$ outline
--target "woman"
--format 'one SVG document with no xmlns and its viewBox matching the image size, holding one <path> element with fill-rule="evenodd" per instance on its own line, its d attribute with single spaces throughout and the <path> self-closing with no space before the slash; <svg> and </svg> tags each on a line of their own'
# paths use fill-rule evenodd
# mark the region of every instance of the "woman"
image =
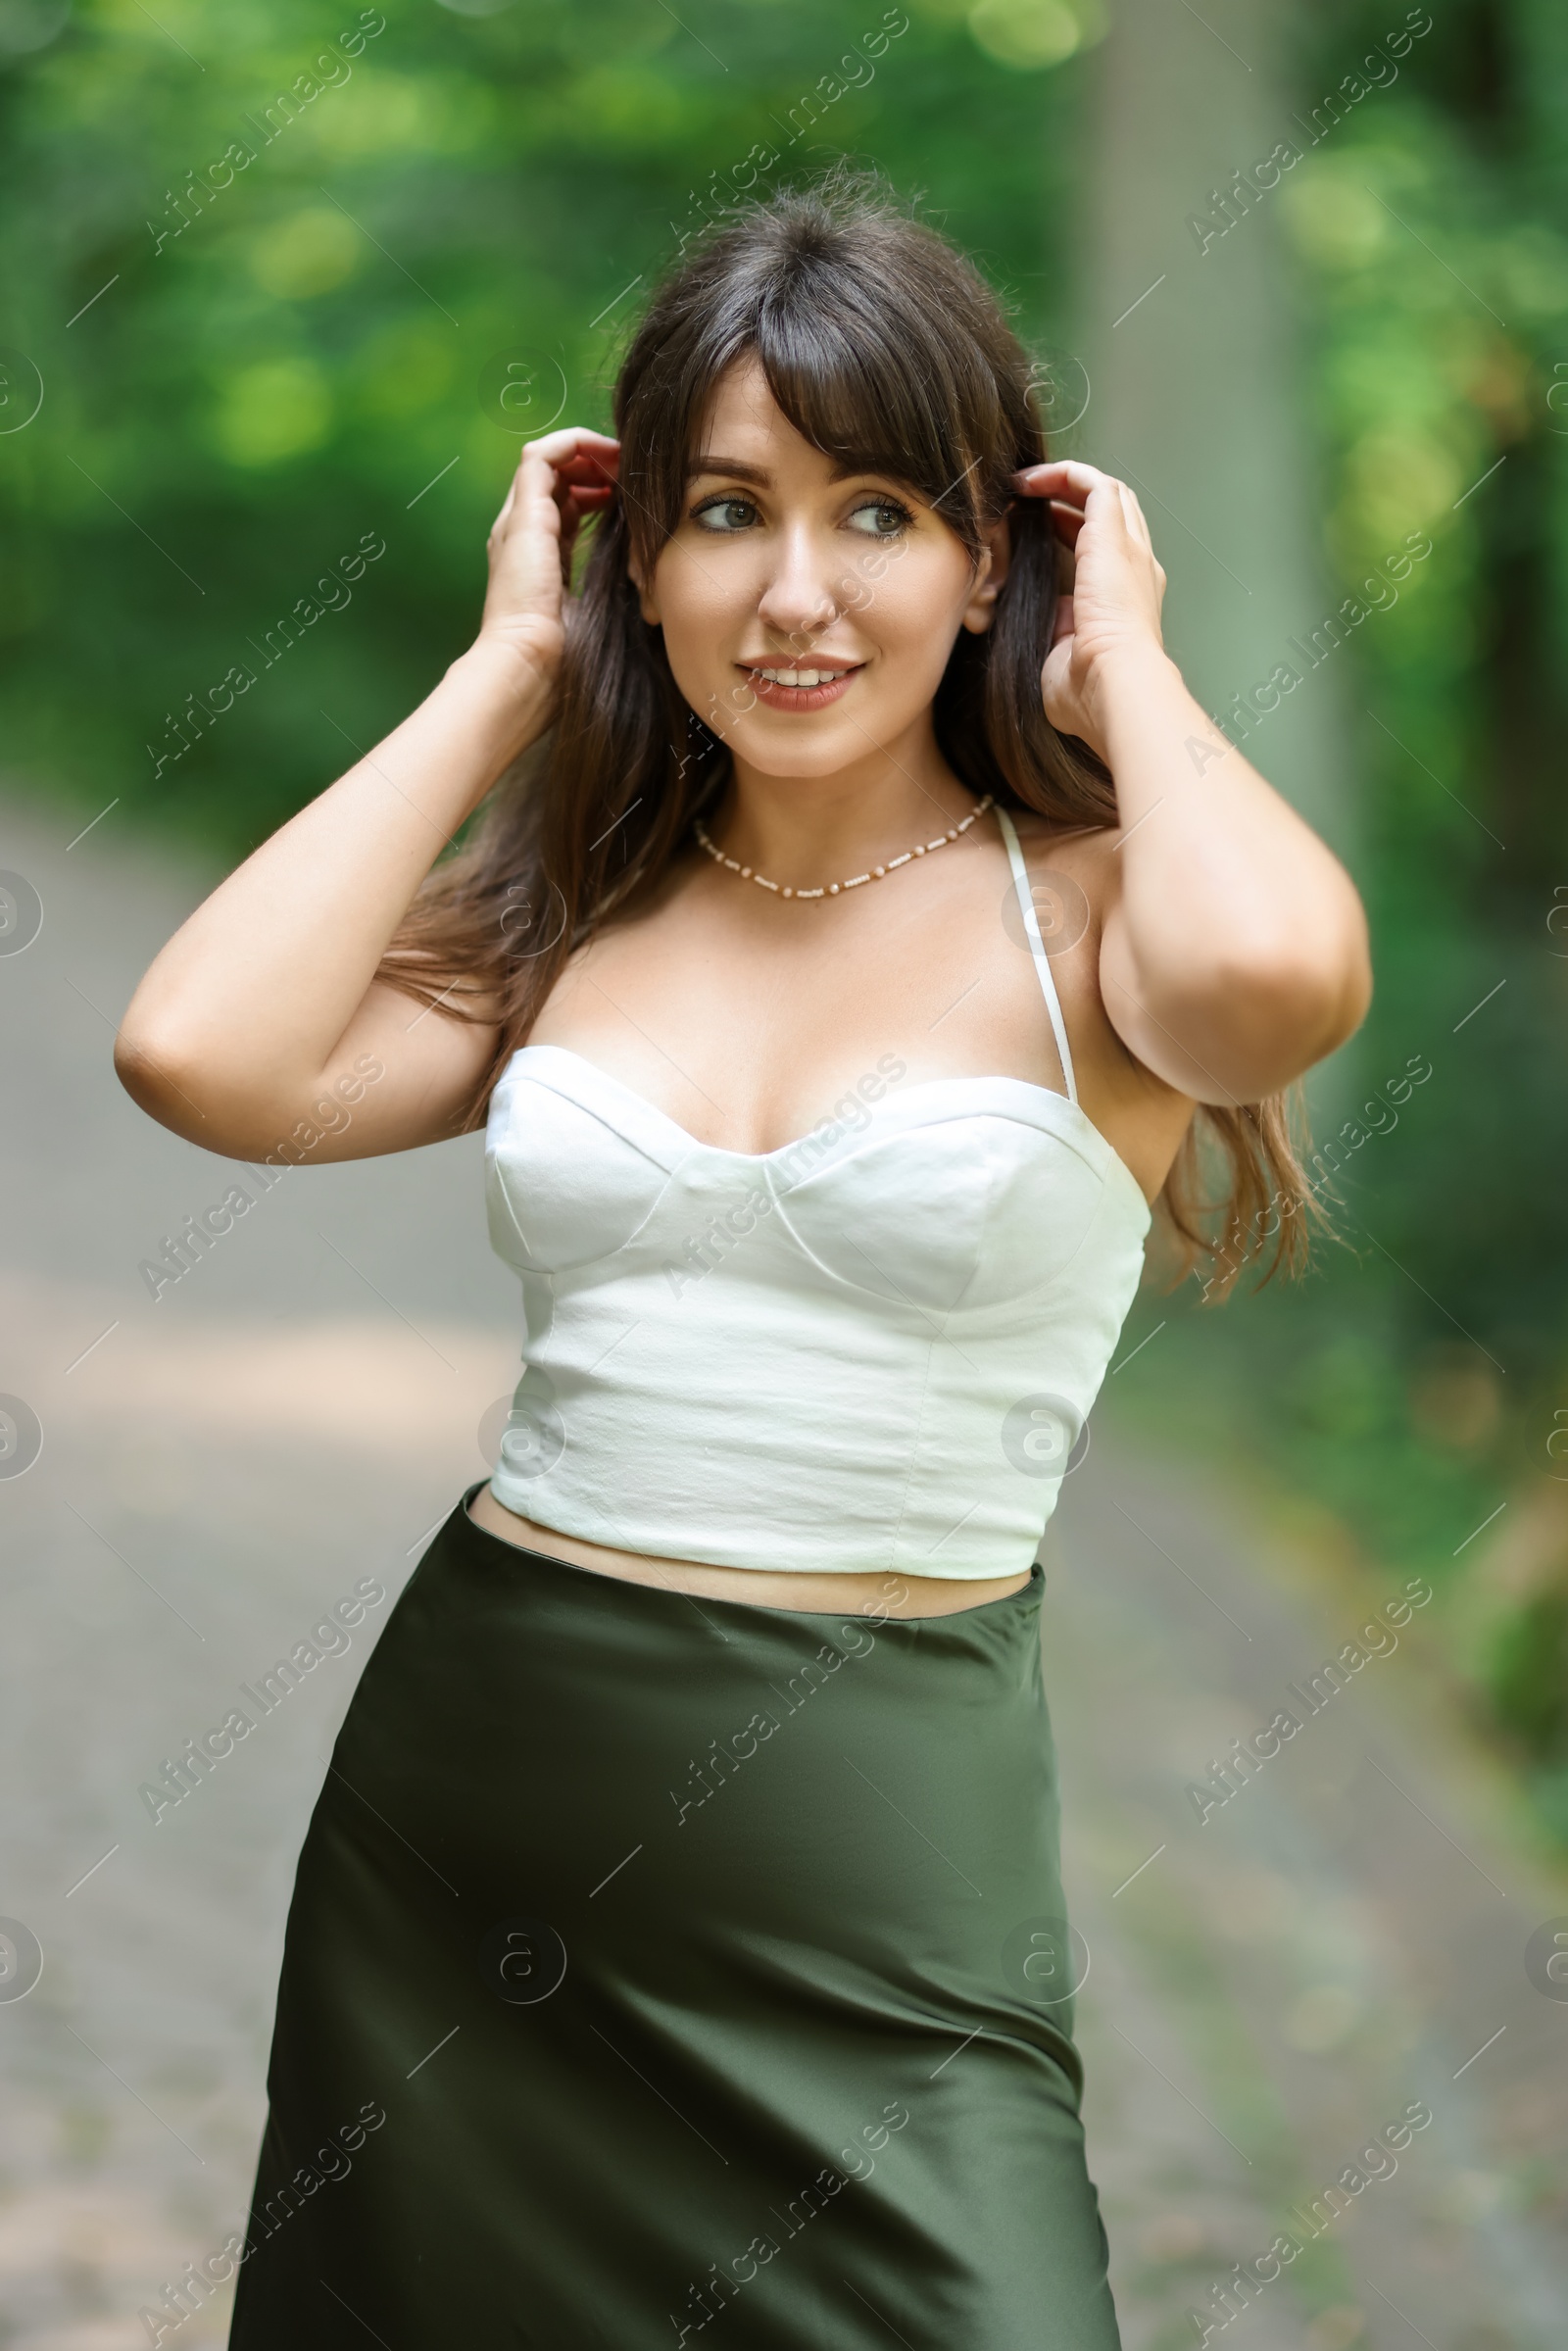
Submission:
<svg viewBox="0 0 1568 2351">
<path fill-rule="evenodd" d="M 1362 912 L 1346 873 L 1195 705 L 1160 643 L 1162 574 L 1132 493 L 1089 465 L 1045 462 L 1023 353 L 971 267 L 872 193 L 842 187 L 779 198 L 713 234 L 658 294 L 621 370 L 613 439 L 573 427 L 527 447 L 492 536 L 479 635 L 408 720 L 244 862 L 162 952 L 127 1012 L 118 1061 L 124 1084 L 163 1122 L 221 1152 L 366 1156 L 485 1126 L 490 1232 L 523 1287 L 525 1362 L 495 1477 L 466 1494 L 423 1556 L 362 1678 L 305 1845 L 288 1930 L 256 2203 L 241 2267 L 233 2343 L 608 2347 L 719 2338 L 768 2351 L 843 2351 L 892 2338 L 944 2351 L 1106 2351 L 1117 2342 L 1101 2222 L 1084 2159 L 1034 1552 L 1137 1283 L 1154 1204 L 1190 1249 L 1208 1236 L 1232 1278 L 1273 1202 L 1276 1254 L 1296 1252 L 1306 1197 L 1280 1092 L 1359 1022 L 1369 990 Z M 598 517 L 579 602 L 566 595 L 576 531 Z M 1196 1121 L 1224 1181 L 1205 1219 Z M 435 862 L 492 791 L 480 827 Z"/>
</svg>

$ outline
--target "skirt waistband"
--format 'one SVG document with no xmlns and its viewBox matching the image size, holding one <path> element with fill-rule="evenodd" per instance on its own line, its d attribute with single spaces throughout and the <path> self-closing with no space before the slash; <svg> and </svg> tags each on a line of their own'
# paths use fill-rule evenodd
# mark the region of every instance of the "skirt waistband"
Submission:
<svg viewBox="0 0 1568 2351">
<path fill-rule="evenodd" d="M 966 1608 L 929 1617 L 884 1615 L 873 1608 L 861 1614 L 838 1610 L 813 1611 L 769 1607 L 758 1602 L 719 1599 L 583 1566 L 531 1546 L 515 1543 L 475 1522 L 467 1506 L 486 1482 L 481 1478 L 466 1488 L 428 1546 L 459 1544 L 476 1561 L 512 1565 L 520 1560 L 565 1580 L 560 1588 L 564 1595 L 576 1584 L 584 1597 L 599 1597 L 608 1605 L 612 1594 L 630 1595 L 625 1604 L 635 1609 L 639 1601 L 698 1608 L 706 1612 L 732 1613 L 738 1620 L 782 1618 L 803 1623 L 827 1624 L 848 1616 L 851 1623 L 873 1623 L 881 1627 L 952 1625 L 979 1620 L 1004 1622 L 1009 1615 L 1032 1625 L 1038 1618 L 1046 1581 L 1038 1559 L 1032 1563 L 1028 1581 L 1014 1592 Z M 890 1569 L 904 1582 L 917 1581 Z"/>
</svg>

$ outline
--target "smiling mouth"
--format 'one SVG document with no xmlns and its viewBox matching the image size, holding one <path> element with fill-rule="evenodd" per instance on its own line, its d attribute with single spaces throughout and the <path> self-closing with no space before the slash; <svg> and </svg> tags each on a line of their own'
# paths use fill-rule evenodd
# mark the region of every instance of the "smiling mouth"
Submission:
<svg viewBox="0 0 1568 2351">
<path fill-rule="evenodd" d="M 809 664 L 738 664 L 760 701 L 771 707 L 784 710 L 807 710 L 822 708 L 840 698 L 863 663 L 832 665 L 819 661 Z"/>
</svg>

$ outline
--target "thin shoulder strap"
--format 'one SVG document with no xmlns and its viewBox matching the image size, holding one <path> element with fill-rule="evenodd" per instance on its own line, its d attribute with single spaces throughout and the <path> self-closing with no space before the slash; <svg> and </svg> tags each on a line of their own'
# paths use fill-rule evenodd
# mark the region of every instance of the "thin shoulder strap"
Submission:
<svg viewBox="0 0 1568 2351">
<path fill-rule="evenodd" d="M 999 806 L 995 811 L 1006 846 L 1025 931 L 1045 998 L 1064 1076 L 1068 1100 L 1076 1103 L 1078 1100 L 1073 1063 L 1060 1004 L 1049 956 L 1043 944 L 1026 866 L 1014 825 L 1007 811 Z"/>
</svg>

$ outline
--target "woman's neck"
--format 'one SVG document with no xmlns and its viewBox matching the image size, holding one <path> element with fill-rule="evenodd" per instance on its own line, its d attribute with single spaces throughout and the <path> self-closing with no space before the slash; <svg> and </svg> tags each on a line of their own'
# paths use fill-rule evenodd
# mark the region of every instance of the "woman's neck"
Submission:
<svg viewBox="0 0 1568 2351">
<path fill-rule="evenodd" d="M 927 840 L 969 814 L 977 798 L 954 775 L 927 726 L 923 740 L 901 741 L 896 751 L 869 745 L 864 758 L 823 776 L 770 774 L 735 758 L 728 787 L 708 826 L 723 854 L 784 885 L 806 888 L 866 870 Z"/>
</svg>

